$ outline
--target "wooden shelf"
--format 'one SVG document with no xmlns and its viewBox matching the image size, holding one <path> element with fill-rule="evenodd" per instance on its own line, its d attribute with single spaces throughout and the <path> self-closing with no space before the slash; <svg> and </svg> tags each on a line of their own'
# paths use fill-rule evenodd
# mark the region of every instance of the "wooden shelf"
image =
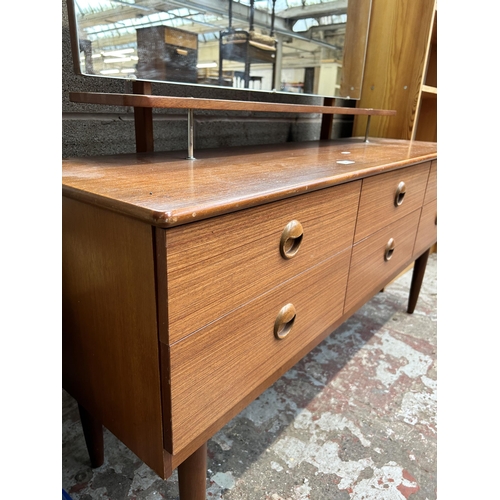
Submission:
<svg viewBox="0 0 500 500">
<path fill-rule="evenodd" d="M 422 98 L 437 98 L 437 87 L 435 87 L 427 85 L 423 85 L 422 88 Z"/>
<path fill-rule="evenodd" d="M 248 111 L 257 112 L 265 112 L 323 114 L 320 139 L 330 139 L 333 115 L 364 115 L 368 117 L 365 133 L 365 141 L 367 140 L 371 115 L 386 116 L 392 116 L 396 114 L 395 110 L 364 108 L 338 107 L 332 106 L 333 98 L 324 98 L 324 105 L 308 105 L 275 103 L 252 101 L 244 101 L 161 96 L 151 95 L 151 82 L 136 81 L 134 85 L 134 94 L 73 92 L 69 94 L 70 101 L 80 103 L 130 107 L 134 108 L 136 147 L 136 152 L 150 152 L 154 150 L 152 108 L 173 109 L 186 109 L 188 113 L 188 154 L 187 159 L 194 159 L 194 110 Z"/>
<path fill-rule="evenodd" d="M 306 105 L 273 103 L 253 101 L 246 101 L 226 100 L 160 96 L 133 94 L 103 93 L 71 92 L 69 96 L 71 102 L 140 108 L 188 109 L 199 110 L 251 111 L 262 112 L 309 113 L 332 114 L 392 116 L 396 114 L 396 110 L 391 110 L 367 108 L 353 108 L 329 106 Z"/>
</svg>

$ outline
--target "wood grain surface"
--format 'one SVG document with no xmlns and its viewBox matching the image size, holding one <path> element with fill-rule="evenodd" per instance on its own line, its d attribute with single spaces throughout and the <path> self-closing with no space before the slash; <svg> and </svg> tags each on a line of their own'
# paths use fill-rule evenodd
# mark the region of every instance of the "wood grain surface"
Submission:
<svg viewBox="0 0 500 500">
<path fill-rule="evenodd" d="M 359 139 L 347 140 L 201 151 L 196 160 L 185 160 L 180 152 L 125 155 L 74 159 L 63 161 L 63 367 L 65 387 L 83 406 L 161 476 L 165 477 L 230 419 L 413 260 L 418 225 L 422 232 L 422 245 L 429 244 L 428 212 L 436 205 L 437 160 L 436 144 L 382 139 L 366 143 Z M 297 256 L 285 261 L 278 250 L 281 233 L 290 220 L 299 220 L 305 233 Z M 273 332 L 274 322 L 283 306 L 292 302 L 297 315 L 288 337 L 278 341 Z M 389 211 L 401 173 L 408 184 L 403 210 Z M 384 262 L 384 247 L 391 236 L 397 244 L 391 260 Z M 350 254 L 359 205 L 358 239 Z"/>
<path fill-rule="evenodd" d="M 424 71 L 427 59 L 427 52 L 435 6 L 435 0 L 426 0 L 405 2 L 400 0 L 373 0 L 361 97 L 357 104 L 361 107 L 376 107 L 394 109 L 398 112 L 395 117 L 376 116 L 372 117 L 370 127 L 370 136 L 411 139 L 420 103 L 420 89 L 423 82 Z M 363 135 L 366 125 L 366 117 L 359 116 L 354 119 L 353 135 Z"/>
<path fill-rule="evenodd" d="M 430 166 L 430 161 L 426 163 L 371 177 L 363 180 L 358 217 L 356 225 L 355 240 L 357 242 L 398 219 L 421 207 L 424 198 Z M 406 192 L 402 204 L 396 207 L 395 200 L 396 192 L 400 182 L 405 182 Z"/>
<path fill-rule="evenodd" d="M 416 258 L 420 254 L 425 250 L 433 245 L 437 240 L 437 201 L 436 199 L 423 206 L 418 228 L 415 244 L 414 252 L 413 253 Z"/>
<path fill-rule="evenodd" d="M 166 256 L 168 276 L 168 338 L 161 337 L 162 342 L 172 343 L 238 307 L 259 295 L 352 245 L 361 181 L 350 183 L 227 215 L 166 230 Z M 304 233 L 298 253 L 292 259 L 284 259 L 280 253 L 280 237 L 286 225 L 294 219 L 302 224 Z"/>
<path fill-rule="evenodd" d="M 411 261 L 419 218 L 421 209 L 418 209 L 408 215 L 384 227 L 367 238 L 357 243 L 353 247 L 345 305 L 344 311 L 348 311 L 355 305 L 371 294 L 372 290 L 376 287 L 380 290 L 394 274 L 396 270 L 403 267 Z M 384 260 L 385 247 L 390 238 L 395 239 L 395 248 L 392 258 L 388 261 Z"/>
<path fill-rule="evenodd" d="M 433 200 L 437 199 L 437 159 L 431 162 L 431 167 L 427 184 L 426 191 L 423 204 L 426 204 Z"/>
<path fill-rule="evenodd" d="M 358 115 L 373 115 L 394 116 L 396 111 L 385 109 L 338 107 L 326 107 L 319 105 L 290 104 L 265 102 L 197 98 L 189 97 L 181 97 L 146 95 L 109 93 L 75 92 L 70 92 L 70 101 L 81 103 L 119 106 L 149 108 L 209 110 L 270 112 L 291 113 L 308 113 Z"/>
<path fill-rule="evenodd" d="M 283 363 L 341 317 L 350 255 L 350 251 L 344 251 L 260 296 L 253 301 L 170 347 L 170 383 L 172 412 L 173 454 L 186 446 L 248 393 L 266 379 Z M 296 309 L 296 320 L 289 335 L 284 340 L 277 340 L 273 333 L 274 322 L 281 308 L 288 303 L 293 303 Z"/>
<path fill-rule="evenodd" d="M 152 231 L 150 225 L 70 199 L 63 198 L 62 223 L 62 364 L 63 386 L 94 418 L 98 420 L 159 474 L 164 475 L 162 444 L 162 416 L 160 392 L 159 352 L 157 328 Z"/>
<path fill-rule="evenodd" d="M 360 139 L 336 141 L 316 141 L 254 147 L 244 147 L 195 151 L 196 160 L 185 160 L 185 152 L 149 153 L 94 157 L 63 160 L 63 191 L 64 195 L 135 217 L 160 227 L 170 227 L 283 199 L 420 162 L 437 158 L 436 143 L 413 142 L 384 139 L 371 140 L 367 143 Z"/>
<path fill-rule="evenodd" d="M 432 92 L 422 91 L 419 111 L 415 128 L 414 127 L 415 139 L 423 141 L 430 141 L 437 142 L 437 92 Z"/>
</svg>

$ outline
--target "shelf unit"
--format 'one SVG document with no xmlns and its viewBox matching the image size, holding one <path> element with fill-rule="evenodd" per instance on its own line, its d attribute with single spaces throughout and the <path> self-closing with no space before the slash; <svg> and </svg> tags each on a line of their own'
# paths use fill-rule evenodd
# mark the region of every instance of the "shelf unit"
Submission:
<svg viewBox="0 0 500 500">
<path fill-rule="evenodd" d="M 397 111 L 396 117 L 373 117 L 370 126 L 370 136 L 403 139 L 413 139 L 437 142 L 437 5 L 435 0 L 424 0 L 417 2 L 402 2 L 398 0 L 373 0 L 367 51 L 361 96 L 357 106 L 392 109 Z M 353 131 L 354 136 L 362 135 L 366 127 L 366 117 L 357 116 L 354 120 Z"/>
<path fill-rule="evenodd" d="M 427 63 L 424 82 L 421 88 L 421 99 L 419 113 L 416 124 L 414 137 L 416 140 L 431 141 L 437 142 L 437 11 L 435 8 L 430 39 L 427 54 Z"/>
</svg>

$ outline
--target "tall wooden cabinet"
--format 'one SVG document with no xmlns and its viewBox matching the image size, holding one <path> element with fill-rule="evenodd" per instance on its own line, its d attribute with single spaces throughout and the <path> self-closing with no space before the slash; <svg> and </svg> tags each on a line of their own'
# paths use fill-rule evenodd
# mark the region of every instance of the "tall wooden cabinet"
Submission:
<svg viewBox="0 0 500 500">
<path fill-rule="evenodd" d="M 435 0 L 421 0 L 417 2 L 409 2 L 402 0 L 373 0 L 365 67 L 362 87 L 361 98 L 358 102 L 358 107 L 393 109 L 397 111 L 397 115 L 390 117 L 372 117 L 369 136 L 405 139 L 413 139 L 437 142 L 437 5 Z M 368 117 L 354 117 L 353 136 L 364 136 Z"/>
</svg>

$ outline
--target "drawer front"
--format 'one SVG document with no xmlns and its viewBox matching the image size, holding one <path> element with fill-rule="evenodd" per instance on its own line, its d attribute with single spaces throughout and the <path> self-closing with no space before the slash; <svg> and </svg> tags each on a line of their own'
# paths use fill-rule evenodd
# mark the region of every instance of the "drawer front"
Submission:
<svg viewBox="0 0 500 500">
<path fill-rule="evenodd" d="M 375 291 L 378 286 L 383 286 L 387 280 L 403 266 L 411 261 L 421 209 L 416 211 L 382 229 L 368 238 L 354 245 L 352 255 L 346 299 L 345 309 L 346 313 L 367 299 L 369 295 Z M 391 254 L 388 245 L 391 239 L 393 240 L 393 249 Z"/>
<path fill-rule="evenodd" d="M 374 176 L 363 180 L 358 219 L 356 227 L 355 242 L 359 241 L 389 224 L 422 207 L 431 161 L 426 163 Z"/>
<path fill-rule="evenodd" d="M 166 422 L 165 427 L 172 425 L 173 454 L 180 450 L 238 403 L 241 399 L 269 377 L 290 358 L 332 325 L 342 314 L 350 254 L 350 250 L 346 250 L 294 278 L 170 347 L 170 384 L 162 384 L 171 389 L 171 422 Z M 295 319 L 289 332 L 283 340 L 276 338 L 274 331 L 276 321 L 281 310 L 290 303 L 295 309 Z M 286 309 L 281 317 L 284 324 L 291 319 L 290 310 Z"/>
<path fill-rule="evenodd" d="M 424 200 L 424 205 L 436 199 L 437 199 L 437 160 L 432 161 L 432 162 Z"/>
<path fill-rule="evenodd" d="M 423 206 L 418 228 L 414 252 L 415 258 L 437 241 L 437 199 Z"/>
<path fill-rule="evenodd" d="M 168 338 L 160 339 L 165 343 L 175 342 L 285 281 L 352 245 L 361 181 L 351 183 L 306 194 L 286 200 L 167 230 L 166 239 L 168 302 Z M 293 221 L 298 221 L 301 226 L 302 236 L 298 252 L 291 258 L 282 257 L 280 247 L 285 228 Z M 290 236 L 299 236 L 298 227 L 292 227 Z M 287 241 L 300 241 L 298 237 Z"/>
</svg>

